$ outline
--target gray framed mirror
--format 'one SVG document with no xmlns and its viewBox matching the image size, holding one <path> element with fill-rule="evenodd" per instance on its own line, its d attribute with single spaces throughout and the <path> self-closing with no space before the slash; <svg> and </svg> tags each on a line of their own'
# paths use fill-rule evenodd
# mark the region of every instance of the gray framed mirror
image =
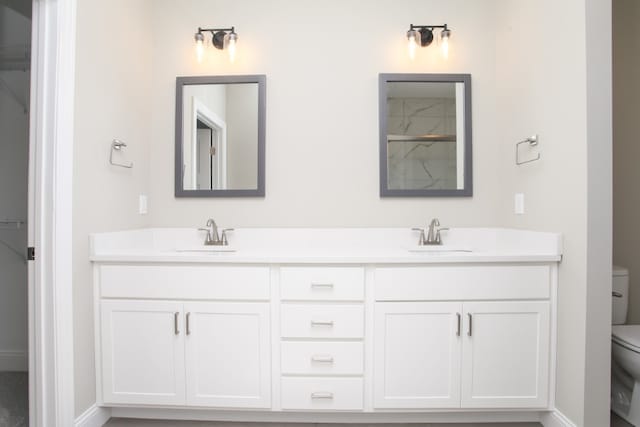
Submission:
<svg viewBox="0 0 640 427">
<path fill-rule="evenodd" d="M 380 197 L 472 197 L 472 128 L 471 105 L 471 76 L 467 74 L 379 74 L 380 174 Z"/>
<path fill-rule="evenodd" d="M 176 77 L 175 153 L 175 197 L 259 197 L 265 195 L 265 153 L 266 77 L 262 75 L 243 75 L 239 76 Z"/>
</svg>

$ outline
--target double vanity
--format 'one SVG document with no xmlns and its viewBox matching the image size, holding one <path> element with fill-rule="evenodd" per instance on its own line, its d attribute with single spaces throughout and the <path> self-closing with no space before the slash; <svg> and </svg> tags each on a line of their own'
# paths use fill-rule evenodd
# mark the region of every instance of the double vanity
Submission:
<svg viewBox="0 0 640 427">
<path fill-rule="evenodd" d="M 112 407 L 115 416 L 268 421 L 501 421 L 538 420 L 541 413 L 554 409 L 557 271 L 562 252 L 561 239 L 558 234 L 506 229 L 456 228 L 442 232 L 443 245 L 418 246 L 419 233 L 408 229 L 375 228 L 331 229 L 243 228 L 228 232 L 229 246 L 204 245 L 206 232 L 193 229 L 148 229 L 91 235 L 91 257 L 94 267 L 94 283 L 97 389 L 99 405 Z"/>
</svg>

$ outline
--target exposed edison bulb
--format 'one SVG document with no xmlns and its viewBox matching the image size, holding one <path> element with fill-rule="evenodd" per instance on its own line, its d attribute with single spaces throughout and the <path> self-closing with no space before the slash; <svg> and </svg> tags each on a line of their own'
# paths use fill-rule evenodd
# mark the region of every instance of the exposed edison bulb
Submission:
<svg viewBox="0 0 640 427">
<path fill-rule="evenodd" d="M 418 32 L 414 30 L 410 30 L 407 32 L 408 46 L 408 51 L 410 59 L 413 60 L 415 59 L 415 56 L 418 45 L 418 38 L 420 37 Z"/>
<path fill-rule="evenodd" d="M 196 56 L 198 63 L 201 63 L 203 59 L 204 55 L 204 38 L 203 33 L 199 32 L 195 34 L 196 52 Z"/>
<path fill-rule="evenodd" d="M 442 32 L 441 35 L 441 46 L 443 57 L 448 60 L 449 50 L 449 42 L 451 31 L 445 28 Z"/>
<path fill-rule="evenodd" d="M 238 37 L 236 33 L 235 32 L 231 32 L 228 37 L 227 43 L 227 47 L 230 61 L 232 64 L 235 60 L 236 52 L 236 46 Z"/>
</svg>

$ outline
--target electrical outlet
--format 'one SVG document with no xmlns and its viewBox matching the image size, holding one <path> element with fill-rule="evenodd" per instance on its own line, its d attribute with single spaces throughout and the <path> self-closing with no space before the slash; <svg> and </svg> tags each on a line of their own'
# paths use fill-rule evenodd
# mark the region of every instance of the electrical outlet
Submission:
<svg viewBox="0 0 640 427">
<path fill-rule="evenodd" d="M 148 213 L 148 200 L 146 195 L 139 195 L 139 214 L 144 215 Z"/>
<path fill-rule="evenodd" d="M 514 213 L 518 215 L 521 215 L 525 213 L 524 197 L 524 193 L 516 193 L 514 199 Z"/>
</svg>

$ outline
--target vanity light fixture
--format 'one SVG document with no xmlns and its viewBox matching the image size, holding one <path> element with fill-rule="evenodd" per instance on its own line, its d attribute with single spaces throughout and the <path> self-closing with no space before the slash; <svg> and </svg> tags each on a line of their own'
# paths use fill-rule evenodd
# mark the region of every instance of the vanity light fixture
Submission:
<svg viewBox="0 0 640 427">
<path fill-rule="evenodd" d="M 443 29 L 440 33 L 441 45 L 442 52 L 444 57 L 448 59 L 449 39 L 451 35 L 451 31 L 446 24 L 442 25 L 418 25 L 410 24 L 410 27 L 406 34 L 408 41 L 409 58 L 413 60 L 418 46 L 423 47 L 429 46 L 434 41 L 434 29 L 439 28 Z"/>
<path fill-rule="evenodd" d="M 235 60 L 236 48 L 238 37 L 234 27 L 226 28 L 204 28 L 198 27 L 198 31 L 195 33 L 194 37 L 196 45 L 196 55 L 199 63 L 203 61 L 205 50 L 205 37 L 203 33 L 209 32 L 211 35 L 211 41 L 213 46 L 218 49 L 221 50 L 227 49 L 231 63 Z"/>
</svg>

